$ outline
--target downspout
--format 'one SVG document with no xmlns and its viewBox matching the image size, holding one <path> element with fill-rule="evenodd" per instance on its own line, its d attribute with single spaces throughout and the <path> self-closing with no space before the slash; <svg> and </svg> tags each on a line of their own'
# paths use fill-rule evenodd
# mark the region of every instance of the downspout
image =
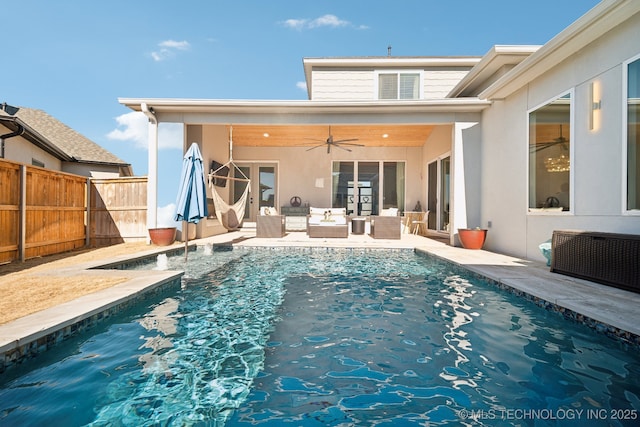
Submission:
<svg viewBox="0 0 640 427">
<path fill-rule="evenodd" d="M 158 122 L 154 109 L 145 103 L 141 103 L 141 110 L 149 120 L 148 149 L 148 170 L 147 193 L 147 229 L 158 228 L 157 202 L 158 186 Z"/>
<path fill-rule="evenodd" d="M 0 136 L 0 158 L 5 158 L 5 139 L 7 139 L 18 136 L 22 135 L 24 132 L 24 127 L 17 123 L 15 124 L 18 128 L 16 131 L 9 133 Z"/>
</svg>

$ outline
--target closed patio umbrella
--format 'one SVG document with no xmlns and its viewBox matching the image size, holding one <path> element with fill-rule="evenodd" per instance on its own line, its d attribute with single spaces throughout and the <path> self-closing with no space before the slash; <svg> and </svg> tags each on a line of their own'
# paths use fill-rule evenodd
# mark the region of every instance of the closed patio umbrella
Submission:
<svg viewBox="0 0 640 427">
<path fill-rule="evenodd" d="M 188 223 L 198 223 L 202 218 L 206 218 L 208 214 L 206 199 L 206 187 L 204 173 L 202 156 L 197 143 L 194 142 L 184 156 L 181 177 L 176 205 L 177 205 L 175 219 L 177 221 L 183 221 L 183 233 L 185 236 L 185 259 L 187 258 L 188 240 Z"/>
</svg>

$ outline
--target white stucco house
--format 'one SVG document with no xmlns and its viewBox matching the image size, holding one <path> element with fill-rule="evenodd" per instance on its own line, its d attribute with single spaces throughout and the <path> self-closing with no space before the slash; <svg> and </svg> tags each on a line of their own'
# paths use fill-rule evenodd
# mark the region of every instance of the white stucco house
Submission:
<svg viewBox="0 0 640 427">
<path fill-rule="evenodd" d="M 309 100 L 295 101 L 123 98 L 118 101 L 133 110 L 145 112 L 149 119 L 149 158 L 148 227 L 157 226 L 157 130 L 160 123 L 183 123 L 185 151 L 192 142 L 198 142 L 206 161 L 227 162 L 233 139 L 233 160 L 252 178 L 253 192 L 245 218 L 254 220 L 260 206 L 287 207 L 292 196 L 311 206 L 345 207 L 356 215 L 376 214 L 383 208 L 398 207 L 401 212 L 412 211 L 418 202 L 430 212 L 428 232 L 444 236 L 457 245 L 457 229 L 476 226 L 489 229 L 486 249 L 529 259 L 543 260 L 537 245 L 550 238 L 554 229 L 574 229 L 640 234 L 640 140 L 638 124 L 640 89 L 640 6 L 638 0 L 604 0 L 543 46 L 493 46 L 483 57 L 366 57 L 304 58 L 303 62 Z M 226 231 L 212 218 L 197 225 L 199 237 Z M 349 139 L 354 146 L 318 146 L 331 135 L 334 140 Z M 225 187 L 230 201 L 238 192 L 232 184 Z"/>
</svg>

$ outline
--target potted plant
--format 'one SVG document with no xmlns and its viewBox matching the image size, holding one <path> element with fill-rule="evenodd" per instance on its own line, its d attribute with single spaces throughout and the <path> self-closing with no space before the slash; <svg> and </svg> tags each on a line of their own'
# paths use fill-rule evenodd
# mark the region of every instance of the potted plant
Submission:
<svg viewBox="0 0 640 427">
<path fill-rule="evenodd" d="M 176 227 L 161 227 L 159 228 L 153 228 L 149 229 L 149 235 L 152 243 L 158 246 L 166 246 L 170 245 L 175 242 L 176 234 Z"/>
<path fill-rule="evenodd" d="M 460 241 L 462 245 L 465 249 L 480 249 L 482 248 L 486 238 L 487 230 L 478 227 L 471 229 L 458 229 L 458 234 Z"/>
</svg>

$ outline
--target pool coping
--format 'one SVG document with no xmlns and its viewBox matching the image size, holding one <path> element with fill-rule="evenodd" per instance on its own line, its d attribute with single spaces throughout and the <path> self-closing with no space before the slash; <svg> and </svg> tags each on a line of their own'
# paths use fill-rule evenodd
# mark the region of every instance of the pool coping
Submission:
<svg viewBox="0 0 640 427">
<path fill-rule="evenodd" d="M 0 326 L 0 374 L 10 367 L 20 364 L 59 343 L 136 304 L 139 300 L 172 287 L 179 288 L 184 271 L 148 270 L 141 271 L 127 270 L 128 280 L 110 287 L 17 319 Z M 126 255 L 104 260 L 84 263 L 43 273 L 42 276 L 68 276 L 72 274 L 94 275 L 100 277 L 122 277 L 122 271 L 111 267 L 127 263 L 151 259 L 159 254 L 183 249 L 154 248 L 134 255 Z"/>
</svg>

